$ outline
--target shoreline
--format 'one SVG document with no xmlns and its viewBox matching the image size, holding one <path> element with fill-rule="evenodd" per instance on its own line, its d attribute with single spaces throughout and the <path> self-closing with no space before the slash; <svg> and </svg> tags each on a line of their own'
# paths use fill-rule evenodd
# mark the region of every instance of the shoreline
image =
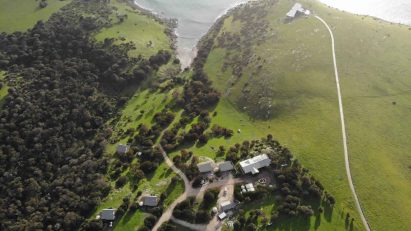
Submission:
<svg viewBox="0 0 411 231">
<path fill-rule="evenodd" d="M 159 13 L 152 9 L 144 7 L 135 0 L 129 0 L 130 5 L 133 5 L 133 7 L 163 23 L 169 24 L 170 32 L 172 37 L 173 49 L 176 53 L 177 58 L 180 60 L 181 68 L 183 70 L 190 67 L 193 63 L 194 59 L 197 57 L 197 53 L 199 49 L 198 46 L 201 41 L 203 37 L 207 35 L 212 27 L 222 18 L 234 9 L 238 7 L 249 3 L 258 0 L 241 0 L 232 4 L 216 17 L 213 21 L 208 30 L 204 33 L 200 35 L 200 37 L 195 39 L 195 45 L 191 47 L 182 46 L 178 46 L 178 39 L 185 39 L 177 32 L 178 24 L 177 19 L 173 18 L 169 18 Z"/>
<path fill-rule="evenodd" d="M 142 7 L 142 6 L 138 5 L 135 0 L 125 0 L 126 4 L 130 7 L 135 10 L 138 10 L 141 14 L 153 19 L 161 24 L 165 25 L 166 27 L 165 33 L 169 38 L 171 42 L 171 48 L 173 52 L 177 53 L 177 36 L 174 32 L 176 27 L 177 27 L 177 21 L 173 19 L 169 19 L 162 17 L 154 12 Z"/>
</svg>

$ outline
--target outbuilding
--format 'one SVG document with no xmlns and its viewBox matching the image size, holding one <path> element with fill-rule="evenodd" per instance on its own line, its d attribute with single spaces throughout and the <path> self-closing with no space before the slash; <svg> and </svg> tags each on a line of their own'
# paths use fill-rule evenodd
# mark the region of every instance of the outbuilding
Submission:
<svg viewBox="0 0 411 231">
<path fill-rule="evenodd" d="M 109 208 L 107 209 L 103 209 L 100 214 L 100 219 L 106 221 L 114 221 L 115 219 L 115 215 L 116 209 Z"/>
<path fill-rule="evenodd" d="M 228 201 L 224 201 L 220 203 L 220 210 L 224 212 L 225 212 L 231 209 L 235 208 L 235 206 L 236 206 L 234 202 Z"/>
<path fill-rule="evenodd" d="M 287 14 L 286 14 L 288 18 L 294 18 L 300 14 L 305 14 L 306 12 L 305 10 L 300 3 L 295 3 L 294 5 Z"/>
<path fill-rule="evenodd" d="M 154 207 L 158 205 L 159 200 L 157 196 L 143 196 L 142 199 L 142 205 L 145 206 Z"/>
<path fill-rule="evenodd" d="M 255 174 L 259 173 L 259 169 L 265 167 L 269 166 L 271 164 L 271 160 L 266 154 L 262 154 L 240 162 L 240 164 L 241 168 L 244 174 L 250 173 Z"/>
<path fill-rule="evenodd" d="M 129 146 L 125 144 L 118 144 L 117 149 L 118 150 L 116 150 L 118 154 L 124 154 L 128 152 L 129 148 Z"/>
<path fill-rule="evenodd" d="M 218 216 L 219 220 L 224 220 L 227 216 L 228 215 L 224 212 L 220 213 Z"/>
<path fill-rule="evenodd" d="M 230 171 L 234 169 L 234 167 L 231 161 L 227 161 L 219 163 L 218 164 L 218 168 L 220 172 Z"/>
<path fill-rule="evenodd" d="M 214 170 L 214 162 L 210 161 L 206 161 L 208 162 L 204 162 L 197 164 L 198 169 L 200 173 L 204 173 L 211 172 Z"/>
</svg>

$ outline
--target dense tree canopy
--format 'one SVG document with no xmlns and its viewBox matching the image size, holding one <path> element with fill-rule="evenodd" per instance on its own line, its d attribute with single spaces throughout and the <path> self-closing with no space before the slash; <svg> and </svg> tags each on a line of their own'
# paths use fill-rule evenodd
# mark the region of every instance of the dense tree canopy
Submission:
<svg viewBox="0 0 411 231">
<path fill-rule="evenodd" d="M 107 162 L 103 155 L 107 135 L 104 124 L 114 114 L 121 103 L 119 95 L 123 87 L 132 84 L 137 84 L 149 75 L 152 69 L 151 64 L 161 65 L 167 57 L 166 53 L 147 61 L 140 58 L 130 59 L 126 53 L 135 47 L 131 44 L 115 46 L 109 41 L 97 43 L 91 39 L 90 33 L 110 23 L 111 8 L 96 1 L 74 1 L 52 16 L 48 22 L 39 22 L 29 31 L 10 34 L 0 33 L 0 68 L 7 71 L 9 76 L 18 76 L 18 78 L 7 78 L 10 86 L 9 93 L 5 100 L 0 116 L 0 230 L 38 230 L 55 229 L 74 230 L 81 224 L 110 189 L 103 176 L 106 172 Z M 83 16 L 91 13 L 97 16 L 93 20 Z M 97 227 L 101 224 L 90 224 Z"/>
</svg>

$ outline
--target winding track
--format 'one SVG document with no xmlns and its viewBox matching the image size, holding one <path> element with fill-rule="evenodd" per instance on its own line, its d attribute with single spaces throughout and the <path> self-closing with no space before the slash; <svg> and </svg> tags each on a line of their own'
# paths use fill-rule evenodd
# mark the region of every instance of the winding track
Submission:
<svg viewBox="0 0 411 231">
<path fill-rule="evenodd" d="M 239 178 L 233 179 L 231 174 L 227 179 L 207 184 L 206 186 L 198 189 L 194 189 L 191 185 L 188 179 L 184 173 L 174 165 L 174 163 L 168 158 L 167 154 L 164 150 L 161 145 L 158 145 L 159 148 L 167 165 L 177 174 L 183 179 L 185 187 L 184 193 L 177 198 L 163 213 L 152 229 L 152 231 L 156 231 L 160 228 L 162 224 L 170 219 L 179 224 L 197 231 L 202 231 L 207 229 L 207 225 L 191 224 L 173 217 L 172 214 L 173 211 L 176 206 L 183 201 L 192 196 L 196 196 L 209 189 L 220 188 L 224 186 L 239 184 L 244 182 L 244 180 Z"/>
<path fill-rule="evenodd" d="M 347 140 L 345 122 L 344 116 L 342 99 L 340 85 L 338 72 L 336 59 L 335 48 L 335 43 L 333 33 L 331 29 L 327 23 L 319 16 L 315 16 L 315 18 L 322 22 L 328 30 L 331 37 L 332 46 L 333 60 L 337 90 L 339 104 L 339 108 L 341 124 L 344 151 L 344 155 L 346 171 L 347 176 L 350 188 L 354 198 L 356 206 L 361 218 L 362 222 L 364 226 L 367 231 L 372 231 L 366 219 L 362 208 L 357 195 L 353 182 L 350 167 Z"/>
</svg>

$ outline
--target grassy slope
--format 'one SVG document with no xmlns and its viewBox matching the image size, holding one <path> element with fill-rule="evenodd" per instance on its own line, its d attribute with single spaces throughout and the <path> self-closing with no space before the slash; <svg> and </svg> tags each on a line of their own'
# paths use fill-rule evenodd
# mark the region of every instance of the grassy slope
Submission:
<svg viewBox="0 0 411 231">
<path fill-rule="evenodd" d="M 47 1 L 49 6 L 43 9 L 38 8 L 38 1 L 32 0 L 0 0 L 0 31 L 10 33 L 16 31 L 24 31 L 34 26 L 37 21 L 41 20 L 45 21 L 55 12 L 65 5 L 69 3 L 70 1 L 51 0 Z"/>
<path fill-rule="evenodd" d="M 114 23 L 112 27 L 104 29 L 95 35 L 95 38 L 100 41 L 106 38 L 115 38 L 117 44 L 121 43 L 132 42 L 136 45 L 136 49 L 128 54 L 133 57 L 140 55 L 144 57 L 148 57 L 155 54 L 159 49 L 166 49 L 170 50 L 171 39 L 164 33 L 166 26 L 159 23 L 151 18 L 146 16 L 117 0 L 113 0 L 110 4 L 117 8 L 119 14 L 127 14 L 128 18 L 122 23 L 116 23 L 118 20 L 114 13 L 112 18 Z M 161 111 L 171 98 L 171 92 L 166 93 L 150 92 L 147 90 L 137 90 L 122 110 L 120 120 L 114 126 L 113 138 L 118 142 L 107 146 L 106 152 L 110 154 L 114 153 L 117 143 L 127 143 L 127 140 L 133 135 L 125 136 L 118 135 L 121 131 L 125 131 L 130 128 L 135 128 L 141 123 L 147 125 L 151 125 L 153 115 L 157 112 Z M 113 207 L 115 208 L 120 206 L 122 202 L 122 198 L 131 193 L 133 200 L 138 190 L 158 195 L 165 191 L 169 193 L 165 203 L 166 205 L 172 199 L 177 197 L 183 191 L 183 187 L 180 182 L 172 188 L 168 187 L 171 179 L 175 174 L 168 170 L 167 166 L 163 163 L 158 168 L 151 178 L 141 181 L 136 192 L 132 192 L 129 184 L 118 190 L 114 190 L 100 205 L 96 210 L 97 214 L 102 208 Z M 132 214 L 125 214 L 115 225 L 114 230 L 135 230 L 143 224 L 144 218 L 148 215 L 138 210 Z M 177 69 L 173 65 L 168 64 L 164 67 L 160 68 L 158 76 L 166 75 L 167 69 Z M 154 43 L 153 47 L 147 47 L 146 45 L 150 40 Z M 139 117 L 141 110 L 145 110 L 143 116 Z M 119 40 L 120 37 L 125 37 L 124 41 Z"/>
<path fill-rule="evenodd" d="M 135 128 L 141 123 L 148 125 L 151 125 L 153 115 L 157 112 L 161 111 L 171 98 L 172 91 L 166 93 L 145 91 L 137 91 L 133 97 L 126 104 L 121 113 L 121 119 L 114 127 L 114 134 L 113 138 L 115 138 L 120 130 L 126 130 L 129 128 Z M 148 193 L 159 195 L 163 192 L 167 192 L 168 196 L 165 201 L 165 207 L 169 204 L 183 192 L 184 188 L 181 182 L 172 186 L 170 185 L 171 179 L 175 175 L 168 167 L 165 163 L 161 163 L 151 178 L 141 181 L 136 192 L 132 192 L 129 185 L 126 185 L 122 188 L 118 190 L 114 190 L 100 205 L 96 210 L 96 214 L 104 208 L 112 207 L 115 208 L 120 206 L 124 197 L 129 194 L 131 194 L 133 199 L 138 190 Z M 124 215 L 115 225 L 115 230 L 134 230 L 142 225 L 144 218 L 148 214 L 142 213 L 139 209 L 133 214 Z M 114 153 L 117 142 L 114 144 L 108 144 L 106 152 L 110 154 Z M 133 136 L 126 136 L 128 137 L 118 139 L 120 143 L 127 143 L 127 139 Z M 142 117 L 138 117 L 140 110 L 146 111 Z"/>
<path fill-rule="evenodd" d="M 357 17 L 340 13 L 334 17 L 325 17 L 330 24 L 335 26 L 335 35 L 338 39 L 337 48 L 341 74 L 346 118 L 347 122 L 351 154 L 352 169 L 357 190 L 366 210 L 366 214 L 369 219 L 374 230 L 407 230 L 411 225 L 411 184 L 411 156 L 408 152 L 411 148 L 411 119 L 410 115 L 411 85 L 411 69 L 410 65 L 411 43 L 411 30 L 404 26 L 392 25 L 368 18 L 361 20 Z M 337 16 L 346 18 L 351 23 L 344 23 Z M 350 37 L 344 36 L 349 31 L 355 31 Z"/>
<path fill-rule="evenodd" d="M 169 50 L 171 49 L 169 37 L 164 33 L 165 29 L 165 25 L 160 24 L 153 19 L 146 16 L 135 10 L 123 3 L 118 2 L 117 0 L 113 0 L 111 3 L 117 10 L 120 15 L 127 14 L 128 18 L 122 23 L 115 23 L 112 27 L 104 29 L 95 36 L 97 40 L 101 41 L 107 38 L 113 38 L 117 39 L 117 43 L 124 43 L 132 41 L 136 46 L 137 49 L 129 53 L 132 56 L 136 56 L 141 55 L 145 57 L 148 57 L 158 52 L 158 50 L 163 49 Z M 152 40 L 153 46 L 151 47 L 147 47 L 148 42 Z M 119 22 L 114 13 L 113 18 L 113 22 Z M 122 36 L 126 39 L 123 41 L 119 40 Z"/>
<path fill-rule="evenodd" d="M 222 100 L 217 109 L 218 115 L 214 121 L 234 129 L 241 128 L 242 132 L 229 141 L 223 140 L 213 140 L 209 144 L 229 143 L 253 138 L 257 135 L 271 133 L 282 143 L 287 145 L 337 199 L 337 209 L 350 212 L 358 220 L 345 176 L 338 112 L 331 56 L 329 36 L 323 26 L 313 18 L 297 20 L 290 24 L 284 24 L 280 20 L 293 2 L 284 0 L 269 9 L 268 19 L 271 25 L 269 38 L 264 42 L 253 49 L 254 53 L 266 60 L 259 75 L 250 74 L 261 63 L 251 62 L 237 84 L 232 87 L 230 95 Z M 376 230 L 404 230 L 411 225 L 408 218 L 411 214 L 410 159 L 409 151 L 411 133 L 409 111 L 410 89 L 410 58 L 403 54 L 411 54 L 411 41 L 406 39 L 411 33 L 405 26 L 391 25 L 368 18 L 364 19 L 334 10 L 312 2 L 306 3 L 333 27 L 337 44 L 337 57 L 339 64 L 346 117 L 348 129 L 352 168 L 355 183 L 372 228 Z M 241 90 L 245 82 L 258 83 L 270 86 L 276 93 L 279 100 L 290 107 L 284 109 L 274 119 L 264 122 L 251 120 L 233 105 L 242 93 Z M 222 92 L 227 91 L 227 83 L 231 76 L 229 72 L 220 72 L 220 66 L 224 59 L 225 49 L 214 49 L 208 58 L 206 68 L 216 87 Z M 224 31 L 238 32 L 238 24 L 231 22 L 231 17 L 225 21 Z M 213 156 L 212 151 L 204 147 L 197 151 Z M 320 230 L 329 230 L 322 222 Z M 339 218 L 334 211 L 333 222 Z M 391 101 L 396 101 L 397 105 L 393 106 Z"/>
</svg>

